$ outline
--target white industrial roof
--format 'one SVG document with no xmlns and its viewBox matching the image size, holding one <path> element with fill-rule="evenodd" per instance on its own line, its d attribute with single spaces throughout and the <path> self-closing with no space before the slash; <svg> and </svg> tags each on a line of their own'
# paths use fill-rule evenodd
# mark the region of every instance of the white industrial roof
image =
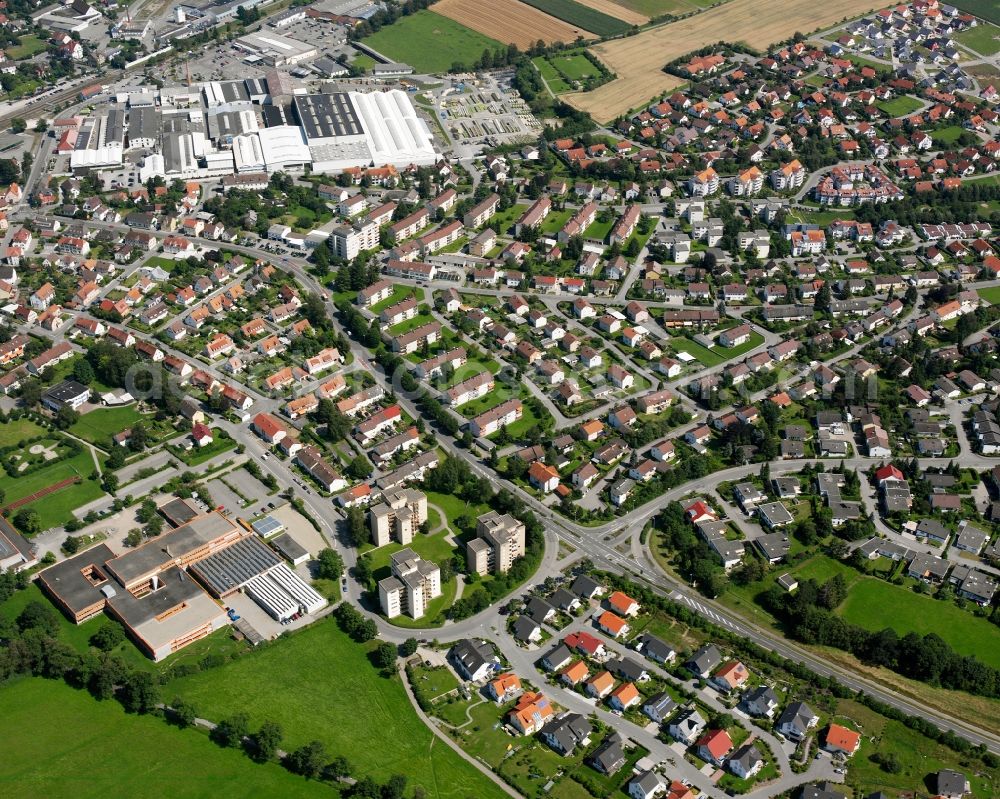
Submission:
<svg viewBox="0 0 1000 799">
<path fill-rule="evenodd" d="M 391 164 L 398 166 L 433 163 L 439 158 L 434 149 L 433 138 L 427 125 L 417 114 L 407 94 L 399 90 L 392 90 L 387 92 L 361 93 L 351 91 L 350 96 L 364 128 L 373 162 L 378 165 Z"/>
<path fill-rule="evenodd" d="M 257 172 L 264 171 L 265 164 L 263 151 L 258 133 L 234 137 L 232 146 L 235 165 L 237 172 Z"/>
<path fill-rule="evenodd" d="M 84 150 L 74 150 L 71 155 L 71 168 L 91 168 L 104 166 L 121 165 L 123 161 L 123 151 L 120 143 L 114 142 L 99 148 Z"/>
<path fill-rule="evenodd" d="M 268 171 L 280 170 L 288 165 L 311 163 L 312 159 L 302 129 L 297 126 L 283 125 L 260 130 L 257 134 Z"/>
</svg>

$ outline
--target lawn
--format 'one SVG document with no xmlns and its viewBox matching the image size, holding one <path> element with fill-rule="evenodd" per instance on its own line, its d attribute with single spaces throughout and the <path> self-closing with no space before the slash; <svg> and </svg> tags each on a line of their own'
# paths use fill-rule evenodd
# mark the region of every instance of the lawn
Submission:
<svg viewBox="0 0 1000 799">
<path fill-rule="evenodd" d="M 195 446 L 190 451 L 174 446 L 168 446 L 169 451 L 188 466 L 196 466 L 206 462 L 211 459 L 236 447 L 236 441 L 223 431 L 218 428 L 212 428 L 213 441 L 202 447 Z"/>
<path fill-rule="evenodd" d="M 585 230 L 583 235 L 585 239 L 592 239 L 596 241 L 605 242 L 615 224 L 616 219 L 612 218 L 605 222 L 595 221 Z"/>
<path fill-rule="evenodd" d="M 447 72 L 456 61 L 469 66 L 479 59 L 485 49 L 504 49 L 502 44 L 432 11 L 423 10 L 402 18 L 364 39 L 364 43 L 396 61 L 411 65 L 419 73 Z"/>
<path fill-rule="evenodd" d="M 9 503 L 28 496 L 46 487 L 72 477 L 82 477 L 82 482 L 69 486 L 26 505 L 37 511 L 43 529 L 63 524 L 70 518 L 73 510 L 104 495 L 99 482 L 88 479 L 96 467 L 90 452 L 85 446 L 79 453 L 71 458 L 58 461 L 25 476 L 11 477 L 5 472 L 0 473 L 0 488 L 5 494 L 4 502 Z"/>
<path fill-rule="evenodd" d="M 599 70 L 583 53 L 579 52 L 566 53 L 550 56 L 552 65 L 563 75 L 570 80 L 584 81 L 599 74 Z"/>
<path fill-rule="evenodd" d="M 388 621 L 403 627 L 423 628 L 443 625 L 445 620 L 444 613 L 454 602 L 457 592 L 457 579 L 453 577 L 441 584 L 441 595 L 430 602 L 424 615 L 419 620 L 402 615 Z M 446 538 L 450 533 L 446 530 L 427 535 L 416 533 L 408 547 L 418 554 L 421 558 L 439 565 L 451 559 L 456 549 Z M 395 541 L 380 548 L 368 550 L 365 554 L 370 564 L 374 583 L 391 576 L 390 557 L 405 547 Z M 377 601 L 377 590 L 373 596 Z"/>
<path fill-rule="evenodd" d="M 474 520 L 479 516 L 489 512 L 490 508 L 485 503 L 478 503 L 472 504 L 454 495 L 427 491 L 428 505 L 437 507 L 445 514 L 447 524 L 457 535 L 461 532 L 456 523 L 457 518 L 464 516 L 470 519 Z"/>
<path fill-rule="evenodd" d="M 351 61 L 351 65 L 363 70 L 369 70 L 377 64 L 374 58 L 364 53 L 360 53 Z"/>
<path fill-rule="evenodd" d="M 919 109 L 922 105 L 921 101 L 906 95 L 900 95 L 890 100 L 877 102 L 876 105 L 885 113 L 892 117 L 900 117 L 909 115 Z"/>
<path fill-rule="evenodd" d="M 282 725 L 285 733 L 284 749 L 292 749 L 315 739 L 325 743 L 329 752 L 346 756 L 356 776 L 368 775 L 383 781 L 394 774 L 407 774 L 410 791 L 419 784 L 431 799 L 464 799 L 506 796 L 494 784 L 433 737 L 414 712 L 397 677 L 382 678 L 367 658 L 374 645 L 355 645 L 329 618 L 288 636 L 275 645 L 251 653 L 224 666 L 170 682 L 164 689 L 164 696 L 179 695 L 196 706 L 202 716 L 215 719 L 243 711 L 249 715 L 254 726 L 269 718 Z M 391 734 L 392 746 L 379 745 Z"/>
<path fill-rule="evenodd" d="M 384 329 L 390 336 L 400 336 L 422 326 L 434 321 L 430 309 L 425 306 L 418 307 L 416 316 Z"/>
<path fill-rule="evenodd" d="M 373 314 L 378 315 L 385 309 L 399 303 L 410 297 L 416 298 L 418 302 L 423 300 L 423 290 L 418 287 L 413 287 L 401 284 L 394 286 L 392 294 L 384 300 L 374 305 L 369 309 Z"/>
<path fill-rule="evenodd" d="M 675 350 L 685 352 L 695 358 L 705 366 L 709 367 L 715 366 L 738 357 L 760 345 L 764 339 L 759 333 L 753 331 L 748 342 L 736 347 L 730 348 L 717 346 L 710 349 L 686 336 L 679 336 L 670 339 L 670 343 Z"/>
<path fill-rule="evenodd" d="M 870 630 L 879 630 L 890 626 L 901 636 L 913 632 L 923 635 L 934 632 L 961 654 L 974 655 L 983 662 L 995 668 L 1000 668 L 1000 636 L 988 620 L 976 617 L 970 610 L 960 608 L 952 603 L 917 594 L 904 587 L 896 586 L 876 578 L 863 578 L 852 587 L 838 612 L 845 620 Z"/>
<path fill-rule="evenodd" d="M 933 141 L 940 146 L 948 147 L 954 144 L 960 137 L 964 131 L 963 128 L 957 125 L 951 125 L 932 132 Z"/>
<path fill-rule="evenodd" d="M 968 768 L 962 757 L 943 745 L 935 742 L 897 721 L 887 719 L 853 700 L 843 699 L 838 702 L 836 720 L 860 727 L 864 734 L 859 752 L 851 759 L 846 782 L 855 788 L 855 796 L 866 796 L 876 791 L 886 791 L 890 796 L 903 795 L 905 791 L 925 796 L 926 790 L 925 777 L 945 768 L 961 771 L 970 779 L 971 796 L 978 799 L 997 796 L 1000 785 L 996 774 Z M 870 759 L 875 753 L 895 756 L 901 768 L 896 774 L 888 772 Z"/>
<path fill-rule="evenodd" d="M 539 56 L 531 60 L 553 94 L 557 94 L 571 91 L 573 87 L 565 81 L 559 72 L 550 62 L 546 57 Z"/>
<path fill-rule="evenodd" d="M 24 440 L 44 434 L 48 431 L 30 419 L 22 417 L 16 420 L 8 421 L 0 426 L 0 447 L 9 447 L 17 445 Z"/>
<path fill-rule="evenodd" d="M 1000 286 L 996 286 L 976 290 L 981 298 L 994 305 L 1000 304 Z"/>
<path fill-rule="evenodd" d="M 854 212 L 847 210 L 826 210 L 808 211 L 796 210 L 789 213 L 790 219 L 798 222 L 816 224 L 824 227 L 838 220 L 848 220 L 854 218 Z"/>
<path fill-rule="evenodd" d="M 18 730 L 21 734 L 5 736 L 5 753 L 0 763 L 0 783 L 8 797 L 46 796 L 50 799 L 134 795 L 150 795 L 166 785 L 172 797 L 256 797 L 260 796 L 313 797 L 337 795 L 329 786 L 303 780 L 275 764 L 257 765 L 239 750 L 218 748 L 200 731 L 176 729 L 157 717 L 127 715 L 116 701 L 99 702 L 61 682 L 28 677 L 0 689 L 0 713 L 8 730 Z"/>
<path fill-rule="evenodd" d="M 96 409 L 82 416 L 68 431 L 75 436 L 106 449 L 110 444 L 109 439 L 114 435 L 130 427 L 145 417 L 132 406 L 117 407 Z"/>
<path fill-rule="evenodd" d="M 46 49 L 47 44 L 44 40 L 34 34 L 20 37 L 18 45 L 6 48 L 6 53 L 9 58 L 13 60 L 18 60 L 30 57 Z"/>
</svg>

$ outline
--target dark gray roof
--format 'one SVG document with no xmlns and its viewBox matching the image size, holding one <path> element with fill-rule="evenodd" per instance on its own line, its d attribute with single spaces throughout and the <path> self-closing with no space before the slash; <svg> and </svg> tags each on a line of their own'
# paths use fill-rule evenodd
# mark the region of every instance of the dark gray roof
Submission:
<svg viewBox="0 0 1000 799">
<path fill-rule="evenodd" d="M 646 673 L 646 669 L 638 663 L 626 657 L 621 657 L 609 664 L 608 669 L 621 678 L 630 681 L 637 681 Z"/>
<path fill-rule="evenodd" d="M 781 532 L 777 532 L 759 536 L 752 541 L 768 560 L 778 559 L 786 557 L 790 550 L 790 540 L 788 534 Z"/>
<path fill-rule="evenodd" d="M 943 769 L 937 773 L 936 778 L 937 793 L 943 795 L 960 795 L 965 793 L 966 785 L 967 781 L 965 775 L 956 771 L 948 769 Z"/>
<path fill-rule="evenodd" d="M 666 661 L 675 651 L 670 645 L 653 635 L 645 632 L 641 637 L 642 651 L 646 656 L 655 660 Z"/>
<path fill-rule="evenodd" d="M 746 692 L 742 698 L 742 702 L 747 705 L 751 704 L 774 705 L 778 704 L 778 698 L 772 689 L 768 686 L 759 686 Z"/>
<path fill-rule="evenodd" d="M 359 117 L 347 93 L 333 93 L 329 94 L 296 96 L 293 102 L 296 113 L 308 139 L 320 139 L 341 136 L 351 136 L 360 135 L 364 133 Z"/>
<path fill-rule="evenodd" d="M 607 738 L 595 749 L 590 758 L 591 764 L 604 773 L 609 774 L 615 772 L 624 764 L 625 758 L 621 739 L 618 734 L 614 733 Z"/>
<path fill-rule="evenodd" d="M 531 618 L 525 615 L 521 615 L 513 622 L 513 633 L 516 639 L 522 641 L 528 641 L 535 631 L 539 629 L 539 624 Z"/>
<path fill-rule="evenodd" d="M 564 713 L 554 723 L 550 723 L 546 728 L 545 735 L 557 742 L 558 748 L 567 754 L 571 753 L 577 744 L 587 739 L 590 735 L 593 729 L 589 721 L 581 715 L 576 713 Z"/>
<path fill-rule="evenodd" d="M 570 649 L 564 644 L 560 643 L 544 656 L 544 660 L 554 668 L 572 657 Z"/>
<path fill-rule="evenodd" d="M 704 646 L 695 652 L 688 661 L 688 665 L 694 668 L 700 675 L 709 672 L 721 663 L 722 659 L 721 652 L 712 643 Z"/>
<path fill-rule="evenodd" d="M 742 764 L 745 770 L 749 770 L 756 762 L 763 759 L 762 755 L 755 745 L 751 744 L 745 744 L 736 751 L 731 757 L 729 763 L 738 762 Z"/>
<path fill-rule="evenodd" d="M 449 652 L 449 656 L 468 675 L 474 674 L 485 665 L 495 662 L 496 658 L 492 648 L 487 642 L 481 639 L 464 639 L 455 643 Z"/>
<path fill-rule="evenodd" d="M 649 698 L 645 701 L 643 706 L 655 709 L 658 715 L 662 718 L 677 706 L 676 702 L 670 695 L 665 692 L 661 692 Z"/>
<path fill-rule="evenodd" d="M 105 564 L 116 556 L 106 544 L 101 543 L 75 556 L 55 564 L 40 572 L 38 579 L 45 588 L 76 614 L 101 600 L 100 582 L 96 585 L 85 577 L 83 572 L 93 566 L 116 590 L 123 590 L 109 577 Z"/>
<path fill-rule="evenodd" d="M 122 618 L 127 626 L 134 629 L 160 617 L 167 612 L 175 609 L 183 603 L 202 597 L 209 601 L 203 591 L 193 579 L 177 567 L 173 567 L 159 574 L 159 589 L 137 597 L 127 590 L 118 591 L 116 595 L 108 599 L 108 604 L 114 608 L 114 612 Z"/>
<path fill-rule="evenodd" d="M 808 728 L 808 724 L 816 715 L 812 709 L 805 703 L 800 701 L 796 701 L 788 705 L 778 718 L 777 723 L 779 727 L 790 724 L 799 730 L 804 733 Z"/>
<path fill-rule="evenodd" d="M 586 575 L 579 575 L 574 581 L 571 587 L 572 592 L 578 596 L 584 598 L 588 598 L 597 590 L 601 588 L 600 584 L 595 581 Z"/>
<path fill-rule="evenodd" d="M 181 526 L 189 521 L 199 515 L 198 509 L 189 502 L 183 499 L 179 498 L 170 501 L 159 507 L 158 510 L 175 528 Z"/>
<path fill-rule="evenodd" d="M 285 532 L 275 538 L 269 543 L 286 559 L 293 562 L 309 554 L 307 550 L 286 533 Z"/>
<path fill-rule="evenodd" d="M 248 536 L 217 552 L 191 565 L 190 570 L 215 596 L 224 596 L 237 589 L 255 577 L 268 571 L 281 562 L 277 554 L 255 536 Z"/>
<path fill-rule="evenodd" d="M 90 391 L 88 387 L 72 380 L 66 380 L 49 389 L 44 395 L 44 399 L 61 404 L 68 402 Z"/>
<path fill-rule="evenodd" d="M 536 621 L 542 623 L 548 614 L 554 612 L 555 608 L 545 600 L 539 597 L 532 597 L 528 602 L 526 606 L 526 614 Z"/>
<path fill-rule="evenodd" d="M 0 558 L 10 557 L 18 552 L 27 560 L 32 560 L 35 556 L 35 547 L 26 539 L 2 517 L 0 517 Z"/>
<path fill-rule="evenodd" d="M 562 610 L 567 610 L 579 599 L 574 594 L 564 588 L 558 588 L 549 599 L 554 606 Z"/>
</svg>

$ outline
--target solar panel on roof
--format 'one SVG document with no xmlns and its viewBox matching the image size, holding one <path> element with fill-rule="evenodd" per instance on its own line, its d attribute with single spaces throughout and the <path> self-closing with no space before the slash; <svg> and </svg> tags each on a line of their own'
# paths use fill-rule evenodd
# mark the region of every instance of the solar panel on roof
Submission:
<svg viewBox="0 0 1000 799">
<path fill-rule="evenodd" d="M 252 527 L 257 534 L 265 538 L 283 529 L 284 525 L 269 515 L 263 518 L 252 523 Z"/>
</svg>

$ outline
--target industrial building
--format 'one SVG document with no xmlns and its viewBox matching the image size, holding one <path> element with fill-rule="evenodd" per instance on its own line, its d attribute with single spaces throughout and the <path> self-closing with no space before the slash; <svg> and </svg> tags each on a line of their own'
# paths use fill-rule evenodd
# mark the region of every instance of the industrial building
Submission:
<svg viewBox="0 0 1000 799">
<path fill-rule="evenodd" d="M 347 168 L 391 166 L 397 168 L 435 163 L 439 158 L 428 124 L 417 115 L 408 95 L 400 90 L 319 94 L 299 94 L 288 76 L 273 70 L 265 75 L 240 80 L 210 81 L 190 87 L 128 87 L 109 95 L 80 126 L 70 154 L 70 167 L 79 174 L 123 167 L 126 161 L 137 161 L 142 181 L 154 177 L 193 179 L 292 171 L 337 172 Z M 285 38 L 269 31 L 258 34 L 274 44 Z"/>
<path fill-rule="evenodd" d="M 119 620 L 143 653 L 158 661 L 230 623 L 220 599 L 242 590 L 274 618 L 283 621 L 300 612 L 313 614 L 328 603 L 296 575 L 270 547 L 217 511 L 189 518 L 190 505 L 174 500 L 160 510 L 167 519 L 188 518 L 182 525 L 139 547 L 117 555 L 104 543 L 52 566 L 38 574 L 39 584 L 73 623 L 80 624 L 105 612 Z"/>
<path fill-rule="evenodd" d="M 292 65 L 318 57 L 318 52 L 315 46 L 281 35 L 272 30 L 261 29 L 247 34 L 237 39 L 234 45 L 239 49 L 249 54 L 254 61 L 259 60 L 271 66 Z"/>
</svg>

